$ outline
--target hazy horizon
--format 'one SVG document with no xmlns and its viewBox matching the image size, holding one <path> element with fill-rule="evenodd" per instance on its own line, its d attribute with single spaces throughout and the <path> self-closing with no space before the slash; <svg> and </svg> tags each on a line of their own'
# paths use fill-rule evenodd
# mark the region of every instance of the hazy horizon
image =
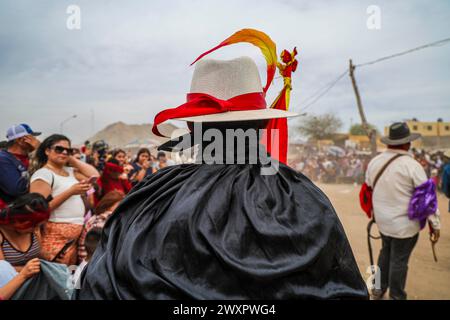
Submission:
<svg viewBox="0 0 450 320">
<path fill-rule="evenodd" d="M 64 132 L 78 144 L 109 124 L 120 121 L 130 124 L 150 124 L 158 111 L 182 104 L 189 89 L 193 67 L 188 66 L 199 54 L 211 48 L 236 31 L 248 27 L 258 29 L 268 34 L 277 45 L 277 50 L 298 48 L 299 68 L 293 77 L 293 87 L 290 110 L 302 113 L 305 100 L 348 68 L 348 59 L 352 58 L 355 65 L 435 41 L 450 37 L 450 3 L 444 0 L 431 2 L 422 0 L 396 2 L 386 1 L 348 1 L 344 2 L 318 1 L 231 1 L 223 2 L 201 1 L 135 1 L 131 2 L 115 1 L 17 1 L 7 0 L 0 3 L 0 132 L 2 141 L 9 125 L 25 122 L 46 135 L 60 131 L 60 123 L 72 115 L 78 116 L 64 124 Z M 415 117 L 423 121 L 450 120 L 450 45 L 426 49 L 376 64 L 356 69 L 355 73 L 368 120 L 381 130 L 391 122 Z M 311 114 L 333 112 L 344 121 L 343 131 L 347 131 L 351 123 L 359 123 L 359 116 L 350 80 L 346 75 L 338 84 L 306 111 Z M 210 58 L 229 59 L 244 55 L 254 58 L 260 68 L 262 81 L 265 82 L 265 61 L 258 49 L 249 44 L 240 44 L 215 52 Z M 69 30 L 66 26 L 68 5 L 77 4 L 81 10 L 81 30 Z M 374 4 L 381 9 L 381 30 L 367 29 L 367 7 Z M 266 99 L 271 102 L 281 88 L 282 80 L 277 77 Z"/>
</svg>

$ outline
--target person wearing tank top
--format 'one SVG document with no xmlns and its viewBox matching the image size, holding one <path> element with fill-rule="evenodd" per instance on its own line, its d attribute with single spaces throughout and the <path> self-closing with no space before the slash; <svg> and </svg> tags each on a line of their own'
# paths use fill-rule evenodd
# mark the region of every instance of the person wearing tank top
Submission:
<svg viewBox="0 0 450 320">
<path fill-rule="evenodd" d="M 43 141 L 37 150 L 35 155 L 38 170 L 32 174 L 30 186 L 30 192 L 40 193 L 45 197 L 51 196 L 52 200 L 48 203 L 51 211 L 50 217 L 43 230 L 41 256 L 44 260 L 54 261 L 68 265 L 73 265 L 77 263 L 78 241 L 83 228 L 85 209 L 83 198 L 92 187 L 88 179 L 100 177 L 98 171 L 92 166 L 74 158 L 70 140 L 62 135 L 55 134 L 50 136 Z"/>
</svg>

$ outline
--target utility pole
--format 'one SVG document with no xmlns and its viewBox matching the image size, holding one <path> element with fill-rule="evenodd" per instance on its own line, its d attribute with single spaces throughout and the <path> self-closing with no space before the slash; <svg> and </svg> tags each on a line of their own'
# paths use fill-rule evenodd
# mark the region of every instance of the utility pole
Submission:
<svg viewBox="0 0 450 320">
<path fill-rule="evenodd" d="M 362 125 L 366 132 L 369 138 L 371 147 L 371 155 L 372 157 L 376 156 L 377 152 L 376 134 L 376 130 L 370 128 L 365 115 L 360 96 L 359 92 L 354 75 L 354 71 L 355 67 L 353 64 L 351 58 L 349 61 L 349 74 L 352 81 L 352 83 L 354 91 L 356 97 L 357 105 L 359 112 L 361 120 Z"/>
<path fill-rule="evenodd" d="M 63 134 L 63 128 L 64 124 L 73 119 L 77 117 L 77 115 L 73 115 L 69 117 L 60 123 L 60 134 Z"/>
<path fill-rule="evenodd" d="M 437 148 L 440 149 L 441 145 L 441 138 L 440 127 L 442 122 L 443 122 L 442 118 L 438 118 L 437 121 Z"/>
</svg>

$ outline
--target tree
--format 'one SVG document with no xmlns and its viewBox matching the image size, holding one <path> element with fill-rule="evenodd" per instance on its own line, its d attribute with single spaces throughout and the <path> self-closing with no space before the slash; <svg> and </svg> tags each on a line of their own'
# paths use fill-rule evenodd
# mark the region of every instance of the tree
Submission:
<svg viewBox="0 0 450 320">
<path fill-rule="evenodd" d="M 367 135 L 367 133 L 362 125 L 363 124 L 355 124 L 350 127 L 350 131 L 349 131 L 351 135 Z M 378 131 L 374 125 L 368 123 L 369 129 L 375 129 L 377 132 L 378 135 Z"/>
<path fill-rule="evenodd" d="M 301 119 L 298 129 L 301 134 L 311 139 L 317 140 L 330 138 L 333 134 L 337 133 L 342 126 L 342 121 L 335 115 L 331 113 L 326 114 L 318 115 L 317 116 L 311 115 L 305 117 Z"/>
</svg>

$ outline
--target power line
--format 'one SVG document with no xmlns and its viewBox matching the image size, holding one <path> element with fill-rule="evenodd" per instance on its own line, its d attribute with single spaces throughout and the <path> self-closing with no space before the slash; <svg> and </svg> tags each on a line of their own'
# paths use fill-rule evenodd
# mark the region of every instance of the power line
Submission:
<svg viewBox="0 0 450 320">
<path fill-rule="evenodd" d="M 450 42 L 450 37 L 445 39 L 441 40 L 427 44 L 414 48 L 398 53 L 387 56 L 371 61 L 360 64 L 354 66 L 356 67 L 360 67 L 375 64 L 379 62 L 401 56 L 430 47 L 435 47 L 444 45 Z M 348 72 L 348 70 L 344 70 L 346 71 L 341 74 L 332 82 L 326 86 L 320 89 L 306 99 L 304 103 L 306 104 L 301 111 L 304 111 L 315 103 L 332 89 Z"/>
<path fill-rule="evenodd" d="M 322 88 L 309 97 L 305 100 L 305 103 L 308 102 L 302 109 L 302 113 L 303 112 L 312 105 L 319 100 L 319 99 L 330 91 L 347 73 L 348 75 L 348 70 L 345 70 L 344 72 L 340 74 L 337 78 L 326 86 Z"/>
<path fill-rule="evenodd" d="M 360 64 L 355 65 L 355 67 L 360 67 L 374 64 L 383 61 L 397 57 L 427 48 L 445 45 L 446 43 L 450 42 L 450 38 L 446 38 L 446 39 L 441 40 L 427 44 L 411 49 L 398 53 L 394 54 L 384 57 L 368 62 Z"/>
</svg>

